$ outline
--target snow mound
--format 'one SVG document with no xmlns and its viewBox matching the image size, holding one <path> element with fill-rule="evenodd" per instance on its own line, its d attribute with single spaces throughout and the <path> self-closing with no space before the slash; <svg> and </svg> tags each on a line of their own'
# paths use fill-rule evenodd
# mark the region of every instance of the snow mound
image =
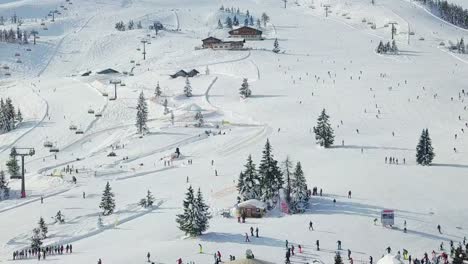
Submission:
<svg viewBox="0 0 468 264">
<path fill-rule="evenodd" d="M 395 256 L 388 254 L 381 259 L 376 263 L 379 264 L 403 264 L 403 262 L 395 258 Z"/>
<path fill-rule="evenodd" d="M 204 110 L 197 104 L 193 103 L 183 107 L 183 110 L 188 111 L 196 112 Z"/>
<path fill-rule="evenodd" d="M 240 207 L 245 207 L 252 206 L 263 209 L 267 208 L 267 205 L 263 202 L 255 199 L 252 199 L 245 201 L 238 204 L 237 206 Z"/>
</svg>

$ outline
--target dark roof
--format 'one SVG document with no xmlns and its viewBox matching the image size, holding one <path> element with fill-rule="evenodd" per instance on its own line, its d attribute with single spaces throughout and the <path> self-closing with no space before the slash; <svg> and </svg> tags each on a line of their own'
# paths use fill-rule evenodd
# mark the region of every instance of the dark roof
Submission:
<svg viewBox="0 0 468 264">
<path fill-rule="evenodd" d="M 255 31 L 255 32 L 257 35 L 261 35 L 262 33 L 263 32 L 259 30 L 251 27 L 245 26 L 235 29 L 229 31 L 229 34 L 234 34 L 234 31 L 246 30 Z"/>
<path fill-rule="evenodd" d="M 215 38 L 210 36 L 210 37 L 203 39 L 201 40 L 204 42 L 208 40 L 213 40 L 221 42 L 221 40 L 217 38 Z"/>
<path fill-rule="evenodd" d="M 195 69 L 193 69 L 188 73 L 198 73 L 200 72 Z"/>
<path fill-rule="evenodd" d="M 108 74 L 119 73 L 119 72 L 113 69 L 109 68 L 98 72 L 96 73 L 98 74 Z"/>
<path fill-rule="evenodd" d="M 83 73 L 82 72 L 81 76 L 88 76 L 93 72 L 91 71 L 87 71 Z"/>
</svg>

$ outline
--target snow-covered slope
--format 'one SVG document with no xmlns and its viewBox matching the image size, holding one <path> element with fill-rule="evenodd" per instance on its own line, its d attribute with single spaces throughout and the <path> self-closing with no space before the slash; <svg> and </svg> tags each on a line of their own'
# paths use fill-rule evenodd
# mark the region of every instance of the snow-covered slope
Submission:
<svg viewBox="0 0 468 264">
<path fill-rule="evenodd" d="M 406 248 L 415 257 L 438 249 L 441 242 L 460 241 L 467 235 L 468 209 L 466 202 L 468 151 L 466 97 L 468 55 L 451 53 L 440 44 L 466 37 L 465 31 L 442 22 L 418 6 L 406 0 L 379 0 L 374 7 L 368 1 L 306 0 L 290 1 L 284 10 L 282 1 L 260 0 L 219 1 L 199 0 L 76 0 L 54 21 L 42 19 L 50 10 L 65 5 L 65 1 L 0 1 L 0 15 L 17 14 L 25 19 L 25 28 L 39 30 L 38 45 L 0 44 L 0 65 L 8 65 L 11 76 L 5 76 L 0 69 L 0 94 L 2 98 L 10 97 L 23 111 L 25 121 L 18 129 L 0 136 L 0 162 L 4 165 L 12 146 L 36 148 L 35 156 L 26 158 L 27 199 L 19 199 L 20 181 L 11 180 L 12 199 L 0 202 L 0 262 L 11 260 L 13 251 L 25 248 L 40 216 L 49 224 L 50 236 L 44 241 L 47 245 L 73 243 L 74 253 L 48 257 L 48 263 L 92 263 L 101 258 L 104 263 L 145 263 L 147 251 L 157 263 L 173 263 L 178 259 L 210 264 L 216 251 L 241 258 L 249 248 L 258 258 L 277 263 L 283 263 L 286 240 L 305 249 L 292 258 L 293 263 L 332 263 L 338 239 L 343 243 L 343 257 L 349 248 L 355 261 L 379 258 L 390 245 L 395 252 Z M 247 219 L 247 223 L 239 224 L 235 218 L 223 218 L 220 213 L 237 202 L 236 181 L 248 155 L 258 164 L 267 138 L 271 141 L 276 159 L 301 161 L 309 187 L 323 189 L 323 197 L 313 197 L 309 208 L 304 214 L 284 215 L 276 211 L 261 219 Z M 227 38 L 227 29 L 217 29 L 218 18 L 223 22 L 227 14 L 218 10 L 221 5 L 249 10 L 256 20 L 264 11 L 272 18 L 264 30 L 265 41 L 246 41 L 247 51 L 195 50 L 208 35 Z M 201 189 L 214 214 L 208 232 L 199 238 L 187 238 L 177 227 L 175 216 L 182 212 L 182 201 L 188 185 Z M 330 115 L 336 138 L 334 148 L 324 149 L 317 146 L 312 130 L 323 107 Z M 433 167 L 416 166 L 415 147 L 423 128 L 429 128 L 436 154 Z M 98 229 L 99 203 L 106 182 L 111 182 L 117 205 L 115 214 L 103 218 L 104 227 Z M 140 138 L 135 127 L 136 103 L 141 90 L 146 95 L 149 109 L 149 133 Z M 380 55 L 374 52 L 379 41 L 388 41 L 392 35 L 388 22 L 398 22 L 396 39 L 400 55 Z M 182 69 L 197 70 L 202 74 L 190 79 L 194 97 L 183 96 L 184 78 L 172 79 L 168 76 Z M 396 225 L 388 229 L 373 223 L 383 209 L 395 209 Z M 141 209 L 136 205 L 148 189 L 155 195 L 158 205 L 151 210 Z M 113 26 L 119 21 L 142 21 L 143 29 L 119 32 Z M 254 96 L 244 100 L 238 98 L 242 78 L 248 78 Z M 244 235 L 252 227 L 259 227 L 260 237 L 244 243 Z M 147 27 L 157 19 L 167 28 L 156 35 Z M 193 126 L 196 111 L 204 114 L 205 126 L 200 128 Z M 97 75 L 96 72 L 108 68 L 133 74 Z M 183 155 L 169 166 L 165 164 L 178 146 Z M 60 210 L 65 216 L 65 224 L 53 224 L 52 217 Z M 114 87 L 109 81 L 120 79 L 124 85 L 117 86 L 118 99 L 113 101 Z M 55 154 L 42 145 L 49 140 L 61 151 Z M 163 99 L 174 114 L 174 125 L 169 114 L 164 114 Z M 156 82 L 162 87 L 163 97 L 154 98 Z M 278 39 L 281 51 L 278 55 L 272 52 L 274 39 Z M 400 164 L 385 164 L 385 157 L 396 157 Z M 148 41 L 145 61 L 141 53 L 144 39 Z M 76 169 L 73 173 L 62 172 L 68 165 Z M 330 4 L 330 15 L 325 17 L 325 4 Z M 84 133 L 78 134 L 69 128 L 72 124 Z M 16 52 L 21 53 L 22 64 L 16 62 Z M 313 221 L 315 230 L 309 232 L 308 221 Z M 84 71 L 93 71 L 89 77 L 80 76 Z M 315 249 L 316 240 L 320 241 L 321 251 Z M 349 190 L 354 194 L 352 199 L 346 198 Z M 198 244 L 202 244 L 204 253 L 199 253 Z M 78 184 L 70 182 L 74 175 Z M 435 228 L 441 224 L 442 234 Z M 403 232 L 405 220 L 408 232 Z M 114 151 L 117 157 L 107 156 Z"/>
</svg>

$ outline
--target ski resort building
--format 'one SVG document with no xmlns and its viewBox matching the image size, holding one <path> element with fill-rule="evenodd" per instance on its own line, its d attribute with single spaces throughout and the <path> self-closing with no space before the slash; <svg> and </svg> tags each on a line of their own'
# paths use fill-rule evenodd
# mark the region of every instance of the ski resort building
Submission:
<svg viewBox="0 0 468 264">
<path fill-rule="evenodd" d="M 213 37 L 209 37 L 207 38 L 202 40 L 203 44 L 202 45 L 203 48 L 220 49 L 228 50 L 241 49 L 243 48 L 245 41 L 246 40 L 238 41 L 224 41 Z"/>
<path fill-rule="evenodd" d="M 245 26 L 243 27 L 229 31 L 230 37 L 237 38 L 242 38 L 248 40 L 262 40 L 262 31 L 249 27 Z"/>
<path fill-rule="evenodd" d="M 263 217 L 266 212 L 267 206 L 264 202 L 255 199 L 251 199 L 240 203 L 236 205 L 234 209 L 236 217 L 239 217 L 243 215 L 247 218 L 259 218 Z"/>
</svg>

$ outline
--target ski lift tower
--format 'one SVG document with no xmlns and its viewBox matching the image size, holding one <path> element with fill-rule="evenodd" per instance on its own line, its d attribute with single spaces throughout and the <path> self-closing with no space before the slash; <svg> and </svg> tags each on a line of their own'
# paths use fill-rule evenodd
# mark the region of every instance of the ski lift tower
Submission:
<svg viewBox="0 0 468 264">
<path fill-rule="evenodd" d="M 392 25 L 391 28 L 391 34 L 392 38 L 391 38 L 393 41 L 394 37 L 395 33 L 396 35 L 396 30 L 395 25 L 399 23 L 392 21 L 394 22 L 391 22 L 387 23 Z"/>
<path fill-rule="evenodd" d="M 21 158 L 21 169 L 22 167 L 21 174 L 21 198 L 25 198 L 26 197 L 25 184 L 25 167 L 24 158 L 27 156 L 32 156 L 36 153 L 34 148 L 19 148 L 13 147 L 11 150 L 11 156 L 17 157 L 18 156 L 22 157 Z M 18 178 L 18 176 L 14 177 L 12 178 Z"/>
<path fill-rule="evenodd" d="M 111 80 L 110 83 L 111 84 L 115 85 L 114 86 L 114 99 L 112 100 L 116 100 L 117 98 L 117 85 L 120 84 L 121 84 L 121 80 L 117 79 L 113 79 L 115 80 Z"/>
<path fill-rule="evenodd" d="M 328 16 L 328 14 L 332 11 L 329 11 L 329 10 L 331 6 L 332 5 L 327 4 L 325 5 L 323 5 L 325 9 L 325 13 L 327 18 Z"/>
<path fill-rule="evenodd" d="M 146 51 L 145 46 L 146 48 L 146 44 L 148 41 L 146 40 L 141 40 L 141 42 L 143 45 L 143 54 L 142 52 L 143 56 L 143 60 L 147 59 L 146 58 Z"/>
</svg>

